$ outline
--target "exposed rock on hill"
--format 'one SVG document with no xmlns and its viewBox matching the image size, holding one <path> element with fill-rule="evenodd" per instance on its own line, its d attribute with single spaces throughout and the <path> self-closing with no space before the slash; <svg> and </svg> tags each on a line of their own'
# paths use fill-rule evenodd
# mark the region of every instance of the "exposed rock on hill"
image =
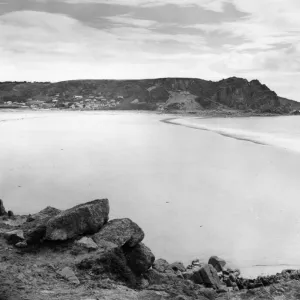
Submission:
<svg viewBox="0 0 300 300">
<path fill-rule="evenodd" d="M 256 80 L 248 81 L 242 78 L 232 77 L 215 82 L 192 78 L 168 78 L 137 80 L 78 80 L 53 83 L 42 83 L 10 82 L 0 83 L 0 98 L 2 102 L 13 104 L 19 102 L 23 102 L 33 107 L 49 107 L 81 109 L 139 109 L 162 110 L 182 110 L 187 111 L 230 108 L 245 111 L 251 111 L 263 113 L 276 113 L 280 114 L 287 113 L 300 107 L 298 102 L 279 97 L 265 85 Z"/>
</svg>

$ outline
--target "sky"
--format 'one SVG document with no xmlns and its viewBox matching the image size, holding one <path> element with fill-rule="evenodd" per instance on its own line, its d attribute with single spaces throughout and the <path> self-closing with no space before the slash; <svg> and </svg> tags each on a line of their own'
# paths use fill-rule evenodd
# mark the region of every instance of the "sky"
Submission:
<svg viewBox="0 0 300 300">
<path fill-rule="evenodd" d="M 18 80 L 35 81 L 57 81 L 73 79 L 130 79 L 168 77 L 194 77 L 209 80 L 218 80 L 233 76 L 242 77 L 249 80 L 258 79 L 267 85 L 281 96 L 300 101 L 300 0 L 294 0 L 0 0 L 0 81 Z"/>
</svg>

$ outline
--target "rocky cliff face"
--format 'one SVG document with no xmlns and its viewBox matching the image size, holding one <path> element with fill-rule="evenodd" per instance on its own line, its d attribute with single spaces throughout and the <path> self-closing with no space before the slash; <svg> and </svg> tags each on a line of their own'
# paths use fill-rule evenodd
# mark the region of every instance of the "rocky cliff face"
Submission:
<svg viewBox="0 0 300 300">
<path fill-rule="evenodd" d="M 242 78 L 231 77 L 217 82 L 191 78 L 169 78 L 138 80 L 83 80 L 67 81 L 55 83 L 0 83 L 0 102 L 17 101 L 41 100 L 46 102 L 50 102 L 55 98 L 57 107 L 66 101 L 70 105 L 80 98 L 84 100 L 96 99 L 100 103 L 104 101 L 115 101 L 118 109 L 186 110 L 197 110 L 231 108 L 241 110 L 252 110 L 258 112 L 283 113 L 287 113 L 293 109 L 295 102 L 290 100 L 278 97 L 276 93 L 257 80 L 248 81 Z"/>
</svg>

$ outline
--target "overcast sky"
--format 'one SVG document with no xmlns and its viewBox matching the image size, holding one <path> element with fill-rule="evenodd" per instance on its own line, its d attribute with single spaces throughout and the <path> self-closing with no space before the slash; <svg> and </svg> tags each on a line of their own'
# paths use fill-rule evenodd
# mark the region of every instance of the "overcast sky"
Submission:
<svg viewBox="0 0 300 300">
<path fill-rule="evenodd" d="M 280 95 L 300 101 L 300 0 L 0 0 L 0 80 L 56 81 L 69 79 L 100 78 L 118 78 L 193 77 L 216 80 L 231 76 L 245 77 L 249 80 L 256 78 L 266 84 Z"/>
</svg>

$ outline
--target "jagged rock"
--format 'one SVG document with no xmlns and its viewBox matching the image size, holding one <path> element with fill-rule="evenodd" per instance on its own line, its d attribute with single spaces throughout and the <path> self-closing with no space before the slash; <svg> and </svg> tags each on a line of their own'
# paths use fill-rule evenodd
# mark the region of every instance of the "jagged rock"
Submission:
<svg viewBox="0 0 300 300">
<path fill-rule="evenodd" d="M 9 218 L 13 217 L 14 215 L 14 214 L 10 209 L 7 214 Z"/>
<path fill-rule="evenodd" d="M 221 285 L 217 290 L 217 293 L 227 293 L 228 291 L 227 287 L 225 285 Z"/>
<path fill-rule="evenodd" d="M 68 267 L 66 267 L 57 273 L 59 273 L 59 275 L 60 275 L 69 281 L 74 284 L 79 285 L 80 283 L 79 279 L 78 279 L 72 269 Z"/>
<path fill-rule="evenodd" d="M 124 250 L 127 262 L 130 268 L 137 274 L 142 274 L 146 272 L 153 264 L 154 260 L 155 262 L 155 257 L 152 253 L 150 249 L 142 243 L 139 244 L 132 248 L 128 247 Z"/>
<path fill-rule="evenodd" d="M 31 215 L 27 218 L 27 222 L 23 224 L 22 228 L 24 229 L 25 234 L 25 238 L 28 244 L 31 244 L 29 245 L 40 243 L 44 238 L 46 234 L 46 230 L 48 221 L 53 217 L 59 214 L 61 211 L 55 208 L 51 207 L 48 207 L 33 215 Z"/>
<path fill-rule="evenodd" d="M 186 280 L 174 273 L 175 272 L 169 273 L 165 273 L 159 272 L 153 269 L 149 269 L 148 271 L 143 274 L 143 276 L 147 279 L 150 284 L 150 287 L 157 286 L 162 286 L 167 285 L 174 286 L 178 286 L 178 287 L 183 284 L 185 285 L 191 283 L 191 281 L 190 280 Z"/>
<path fill-rule="evenodd" d="M 233 287 L 233 282 L 229 279 L 231 278 L 225 278 L 227 279 L 223 280 L 227 287 Z"/>
<path fill-rule="evenodd" d="M 94 234 L 93 239 L 97 244 L 104 240 L 115 244 L 119 246 L 128 245 L 129 247 L 133 247 L 142 241 L 144 237 L 144 233 L 142 229 L 135 223 L 126 217 L 125 219 L 117 219 L 109 221 L 98 233 Z"/>
<path fill-rule="evenodd" d="M 232 272 L 229 276 L 229 278 L 231 281 L 232 282 L 236 282 L 237 276 L 233 273 Z"/>
<path fill-rule="evenodd" d="M 4 235 L 5 239 L 10 243 L 14 245 L 20 242 L 24 241 L 24 234 L 22 230 L 13 230 L 15 231 L 5 232 Z"/>
<path fill-rule="evenodd" d="M 159 272 L 163 273 L 167 270 L 170 270 L 170 264 L 164 259 L 158 259 L 154 261 L 153 265 L 153 269 Z"/>
<path fill-rule="evenodd" d="M 151 285 L 159 285 L 167 283 L 170 277 L 176 278 L 174 277 L 176 277 L 174 273 L 170 276 L 168 274 L 161 272 L 158 271 L 154 269 L 149 269 L 144 275 L 147 280 L 148 280 Z"/>
<path fill-rule="evenodd" d="M 109 203 L 107 199 L 100 200 L 96 200 L 86 203 L 78 205 L 70 209 L 64 211 L 49 220 L 47 224 L 46 233 L 46 240 L 65 240 L 73 238 L 79 235 L 86 234 L 90 234 L 95 233 L 100 230 L 103 225 L 108 221 L 109 209 Z"/>
<path fill-rule="evenodd" d="M 44 219 L 49 217 L 53 217 L 57 215 L 62 211 L 53 207 L 47 206 L 49 207 L 47 207 L 39 212 L 35 214 L 31 215 L 28 216 L 29 219 L 28 222 L 32 222 L 31 221 Z"/>
<path fill-rule="evenodd" d="M 170 265 L 170 266 L 174 271 L 178 271 L 185 272 L 186 270 L 186 269 L 182 262 L 175 262 Z"/>
<path fill-rule="evenodd" d="M 88 249 L 96 250 L 98 247 L 98 246 L 92 239 L 87 237 L 84 237 L 74 243 L 77 245 Z"/>
<path fill-rule="evenodd" d="M 97 243 L 99 244 L 95 244 L 99 247 L 98 248 L 105 252 L 109 250 L 111 250 L 115 248 L 118 248 L 118 245 L 114 244 L 114 243 L 103 240 L 102 240 Z"/>
<path fill-rule="evenodd" d="M 222 272 L 224 267 L 225 267 L 226 263 L 226 261 L 216 256 L 213 256 L 209 259 L 208 264 L 209 264 L 213 266 L 217 271 L 218 272 Z"/>
<path fill-rule="evenodd" d="M 119 280 L 124 282 L 131 286 L 135 286 L 137 282 L 136 276 L 128 265 L 123 249 L 118 247 L 119 248 L 114 248 L 106 252 L 104 252 L 99 255 L 98 251 L 93 253 L 87 257 L 83 259 L 76 264 L 80 270 L 89 270 L 89 274 L 96 274 L 97 276 L 100 274 L 106 274 L 110 278 L 114 280 Z"/>
<path fill-rule="evenodd" d="M 0 216 L 2 216 L 6 215 L 6 211 L 2 200 L 0 198 Z"/>
<path fill-rule="evenodd" d="M 217 272 L 213 266 L 209 264 L 202 266 L 199 271 L 204 284 L 209 287 L 216 288 L 214 289 L 219 289 L 221 286 L 221 282 L 218 276 Z"/>
<path fill-rule="evenodd" d="M 201 267 L 196 265 L 191 269 L 186 270 L 188 271 L 182 273 L 183 277 L 188 280 L 190 280 L 197 284 L 202 284 L 204 283 L 202 278 L 200 272 Z"/>
</svg>

